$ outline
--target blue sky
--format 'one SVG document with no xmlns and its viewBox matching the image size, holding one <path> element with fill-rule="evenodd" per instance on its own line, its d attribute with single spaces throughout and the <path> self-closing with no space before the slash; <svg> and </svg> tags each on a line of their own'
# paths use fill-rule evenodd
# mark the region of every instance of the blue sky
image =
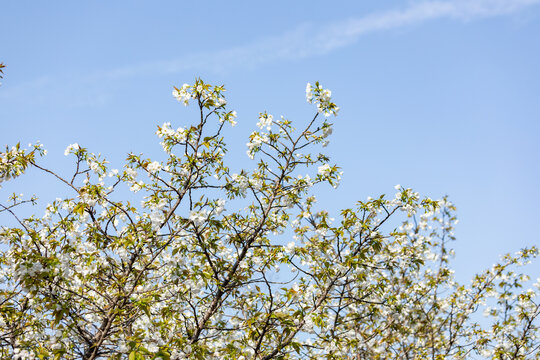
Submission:
<svg viewBox="0 0 540 360">
<path fill-rule="evenodd" d="M 168 121 L 181 125 L 188 123 L 193 109 L 186 109 L 171 97 L 172 87 L 201 77 L 209 83 L 226 84 L 230 106 L 237 110 L 239 125 L 229 134 L 236 167 L 250 167 L 243 145 L 256 122 L 260 110 L 302 122 L 314 111 L 304 100 L 305 83 L 318 80 L 333 91 L 334 99 L 341 108 L 327 153 L 343 168 L 344 177 L 339 190 L 321 189 L 321 202 L 334 209 L 352 206 L 354 201 L 384 193 L 391 195 L 397 182 L 434 198 L 448 194 L 457 207 L 459 217 L 456 266 L 461 277 L 493 264 L 501 253 L 540 243 L 537 231 L 540 216 L 536 202 L 540 195 L 540 0 L 352 1 L 313 1 L 233 2 L 128 1 L 56 2 L 14 1 L 0 4 L 0 61 L 7 65 L 0 90 L 0 145 L 42 141 L 50 153 L 42 162 L 67 174 L 72 163 L 62 155 L 66 145 L 76 142 L 108 157 L 114 167 L 120 167 L 127 151 L 157 156 L 160 147 L 154 134 L 156 125 Z M 31 173 L 0 190 L 3 199 L 9 191 L 42 192 L 44 200 L 62 190 L 53 182 Z"/>
</svg>

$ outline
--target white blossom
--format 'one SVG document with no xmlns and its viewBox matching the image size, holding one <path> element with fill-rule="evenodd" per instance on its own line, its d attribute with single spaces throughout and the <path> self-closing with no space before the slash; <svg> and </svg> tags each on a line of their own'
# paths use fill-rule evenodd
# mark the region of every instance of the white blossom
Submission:
<svg viewBox="0 0 540 360">
<path fill-rule="evenodd" d="M 79 150 L 80 148 L 80 146 L 76 143 L 75 143 L 67 146 L 64 152 L 64 155 L 67 156 L 72 152 L 75 152 Z"/>
<path fill-rule="evenodd" d="M 257 124 L 258 127 L 262 129 L 266 127 L 267 130 L 269 131 L 271 128 L 273 121 L 273 116 L 269 114 L 265 113 L 261 113 L 259 117 L 259 121 Z"/>
<path fill-rule="evenodd" d="M 189 92 L 190 87 L 189 84 L 182 84 L 184 85 L 180 88 L 175 87 L 172 92 L 173 96 L 179 101 L 182 102 L 186 106 L 189 104 L 189 100 L 194 96 Z"/>
<path fill-rule="evenodd" d="M 162 166 L 159 162 L 155 161 L 150 163 L 149 163 L 146 168 L 150 173 L 155 173 L 159 171 L 162 167 Z"/>
<path fill-rule="evenodd" d="M 331 167 L 327 164 L 325 164 L 323 165 L 318 167 L 318 174 L 324 177 L 329 176 L 332 170 Z"/>
</svg>

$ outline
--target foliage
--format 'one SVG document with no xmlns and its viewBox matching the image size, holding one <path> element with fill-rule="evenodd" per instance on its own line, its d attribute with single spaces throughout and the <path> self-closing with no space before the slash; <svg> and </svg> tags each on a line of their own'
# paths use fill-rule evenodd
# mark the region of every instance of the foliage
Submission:
<svg viewBox="0 0 540 360">
<path fill-rule="evenodd" d="M 212 86 L 200 81 L 174 89 L 173 95 L 186 105 L 194 103 L 201 115 L 194 124 L 176 128 L 167 122 L 157 129 L 166 160 L 160 161 L 129 153 L 123 170 L 109 169 L 107 160 L 74 143 L 64 153 L 73 158 L 77 169 L 69 178 L 41 166 L 37 158 L 47 153 L 39 143 L 24 150 L 19 144 L 0 154 L 0 178 L 3 182 L 17 177 L 30 167 L 56 177 L 74 195 L 49 203 L 43 216 L 21 217 L 15 212 L 23 203 L 38 201 L 14 194 L 0 209 L 14 225 L 1 227 L 0 352 L 2 358 L 25 359 L 355 359 L 467 359 L 477 357 L 500 359 L 539 359 L 538 318 L 540 312 L 535 290 L 522 290 L 528 278 L 515 269 L 538 255 L 536 247 L 503 257 L 499 263 L 475 277 L 469 286 L 455 282 L 450 264 L 455 208 L 447 199 L 433 200 L 398 185 L 395 198 L 374 197 L 341 211 L 337 220 L 317 204 L 314 192 L 325 183 L 337 188 L 342 173 L 320 150 L 333 130 L 329 118 L 340 110 L 331 100 L 331 93 L 317 83 L 306 88 L 308 102 L 317 106 L 316 115 L 297 131 L 290 120 L 261 112 L 257 129 L 249 137 L 247 153 L 254 166 L 234 173 L 227 164 L 224 126 L 236 124 L 236 112 L 227 110 L 223 86 Z M 483 309 L 487 319 L 476 316 Z"/>
<path fill-rule="evenodd" d="M 0 63 L 0 79 L 4 78 L 3 77 L 4 71 L 3 73 L 3 68 L 5 68 L 5 65 L 2 63 Z"/>
</svg>

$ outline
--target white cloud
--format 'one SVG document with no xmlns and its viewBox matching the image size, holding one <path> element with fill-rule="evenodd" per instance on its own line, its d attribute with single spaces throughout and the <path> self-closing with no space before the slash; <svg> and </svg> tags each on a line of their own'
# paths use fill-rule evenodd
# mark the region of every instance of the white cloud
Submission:
<svg viewBox="0 0 540 360">
<path fill-rule="evenodd" d="M 327 53 L 352 44 L 362 36 L 374 32 L 388 30 L 444 18 L 455 19 L 463 21 L 470 21 L 480 18 L 507 15 L 518 11 L 535 4 L 540 4 L 540 0 L 455 0 L 451 1 L 427 1 L 415 2 L 405 8 L 386 11 L 317 27 L 309 24 L 304 24 L 293 30 L 278 36 L 261 39 L 253 43 L 216 52 L 195 54 L 187 57 L 169 61 L 125 68 L 121 72 L 127 75 L 131 72 L 140 74 L 143 69 L 160 69 L 159 72 L 170 73 L 193 69 L 199 69 L 219 71 L 225 71 L 229 68 L 241 66 L 255 67 L 262 64 L 276 61 L 300 59 Z"/>
<path fill-rule="evenodd" d="M 218 51 L 193 54 L 176 59 L 123 66 L 107 71 L 99 71 L 79 77 L 70 76 L 69 81 L 56 81 L 57 84 L 62 84 L 65 94 L 70 82 L 74 89 L 81 89 L 81 83 L 85 84 L 138 76 L 145 74 L 161 74 L 178 73 L 184 71 L 207 71 L 222 72 L 241 67 L 255 68 L 266 63 L 301 59 L 328 53 L 350 45 L 366 34 L 409 26 L 439 19 L 453 19 L 463 21 L 471 21 L 476 19 L 511 14 L 536 4 L 540 4 L 540 0 L 450 0 L 446 1 L 417 1 L 404 8 L 385 11 L 325 25 L 304 24 L 293 30 L 277 36 L 263 38 L 252 43 Z M 43 82 L 31 82 L 27 84 L 21 84 L 9 90 L 5 87 L 0 94 L 0 98 L 14 98 L 23 88 L 26 93 L 30 84 L 43 89 Z"/>
</svg>

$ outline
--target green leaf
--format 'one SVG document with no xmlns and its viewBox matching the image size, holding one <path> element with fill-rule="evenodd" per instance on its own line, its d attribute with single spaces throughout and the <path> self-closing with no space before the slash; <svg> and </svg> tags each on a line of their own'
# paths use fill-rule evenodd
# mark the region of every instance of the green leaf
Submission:
<svg viewBox="0 0 540 360">
<path fill-rule="evenodd" d="M 80 203 L 76 205 L 73 211 L 75 213 L 81 215 L 83 215 L 85 209 L 85 205 L 84 203 Z"/>
</svg>

